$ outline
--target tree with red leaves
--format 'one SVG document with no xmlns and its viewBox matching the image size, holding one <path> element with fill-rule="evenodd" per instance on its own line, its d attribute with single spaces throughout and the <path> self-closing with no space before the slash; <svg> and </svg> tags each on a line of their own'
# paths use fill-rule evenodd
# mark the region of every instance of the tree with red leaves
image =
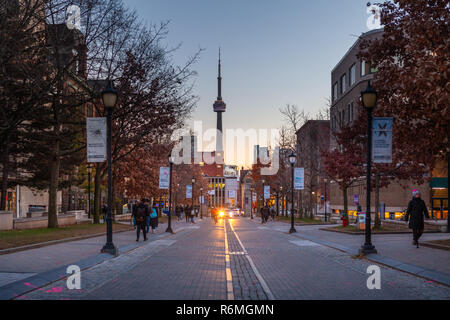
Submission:
<svg viewBox="0 0 450 320">
<path fill-rule="evenodd" d="M 450 164 L 450 142 L 449 138 L 450 106 L 450 84 L 449 80 L 450 64 L 448 54 L 450 50 L 449 31 L 450 12 L 448 0 L 394 0 L 378 4 L 382 10 L 381 22 L 384 26 L 384 33 L 381 39 L 362 41 L 360 57 L 377 66 L 379 71 L 375 74 L 373 86 L 379 93 L 379 106 L 376 111 L 377 116 L 394 116 L 394 143 L 397 162 L 412 167 L 407 173 L 415 173 L 417 179 L 426 167 L 429 173 L 437 164 L 441 164 L 447 160 L 447 168 Z"/>
</svg>

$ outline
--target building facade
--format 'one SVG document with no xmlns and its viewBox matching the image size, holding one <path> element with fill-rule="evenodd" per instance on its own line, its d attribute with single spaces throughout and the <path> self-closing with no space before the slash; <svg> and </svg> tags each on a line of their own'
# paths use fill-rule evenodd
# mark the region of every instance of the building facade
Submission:
<svg viewBox="0 0 450 320">
<path fill-rule="evenodd" d="M 365 61 L 359 59 L 357 55 L 360 50 L 360 44 L 362 40 L 370 40 L 382 37 L 384 29 L 378 29 L 362 34 L 334 68 L 331 72 L 331 94 L 332 98 L 330 112 L 330 149 L 338 148 L 334 135 L 343 127 L 350 125 L 357 119 L 360 113 L 360 93 L 365 90 L 369 82 L 377 71 L 376 67 Z M 394 216 L 399 219 L 405 210 L 411 198 L 411 190 L 416 189 L 421 191 L 424 200 L 432 216 L 438 219 L 446 218 L 449 202 L 445 200 L 447 196 L 448 188 L 441 177 L 446 175 L 435 167 L 430 174 L 434 177 L 431 182 L 420 185 L 416 185 L 410 181 L 394 181 L 386 187 L 379 190 L 379 202 L 385 205 L 385 217 Z M 350 215 L 355 215 L 359 206 L 365 209 L 366 189 L 365 176 L 361 178 L 348 189 L 348 207 Z M 337 183 L 332 182 L 329 186 L 330 208 L 336 215 L 344 209 L 343 193 Z M 375 213 L 375 192 L 372 192 L 373 199 L 371 201 L 372 205 L 371 212 Z"/>
</svg>

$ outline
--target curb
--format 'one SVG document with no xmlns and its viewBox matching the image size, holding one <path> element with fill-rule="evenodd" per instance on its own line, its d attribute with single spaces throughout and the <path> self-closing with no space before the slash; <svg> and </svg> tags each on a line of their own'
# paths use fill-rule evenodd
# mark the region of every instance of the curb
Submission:
<svg viewBox="0 0 450 320">
<path fill-rule="evenodd" d="M 7 284 L 4 286 L 0 287 L 0 300 L 12 300 L 33 291 L 38 290 L 43 287 L 55 282 L 66 278 L 69 276 L 66 272 L 68 266 L 73 265 L 79 266 L 82 271 L 90 268 L 105 261 L 116 258 L 117 257 L 106 253 L 101 253 L 73 263 L 67 264 L 58 268 L 42 272 L 27 278 L 23 279 Z M 152 242 L 152 241 L 146 243 L 142 242 L 129 244 L 118 248 L 119 255 L 125 254 L 140 247 Z M 155 236 L 154 241 L 164 239 L 173 235 L 164 232 Z M 185 231 L 190 229 L 186 228 L 180 228 L 176 233 Z"/>
<path fill-rule="evenodd" d="M 384 256 L 379 254 L 370 254 L 364 257 L 364 258 L 370 261 L 376 262 L 394 269 L 420 277 L 429 280 L 445 285 L 450 287 L 450 275 L 429 269 L 422 267 L 406 263 L 390 258 Z M 310 236 L 295 234 L 295 237 L 304 239 L 312 241 L 337 250 L 345 252 L 353 256 L 359 255 L 359 252 L 355 250 L 342 245 L 318 239 Z"/>
<path fill-rule="evenodd" d="M 442 245 L 430 242 L 421 242 L 420 245 L 423 246 L 432 248 L 437 249 L 443 250 L 450 251 L 450 246 Z"/>
<path fill-rule="evenodd" d="M 354 235 L 365 235 L 365 233 L 363 232 L 357 232 L 345 231 L 335 230 L 327 228 L 321 228 L 318 230 L 325 231 L 339 233 Z M 374 232 L 372 231 L 371 235 L 384 234 L 382 235 L 389 234 L 412 234 L 412 231 L 406 230 L 404 231 L 388 231 Z M 427 230 L 429 231 L 424 231 L 424 233 L 442 233 L 439 231 L 433 231 Z"/>
<path fill-rule="evenodd" d="M 0 255 L 3 255 L 33 249 L 47 246 L 62 243 L 73 241 L 81 240 L 98 237 L 101 236 L 106 235 L 106 232 L 102 233 L 88 235 L 76 237 L 61 239 L 38 243 L 24 246 L 9 248 L 0 250 Z M 126 232 L 129 231 L 133 231 L 133 229 L 129 229 L 131 230 L 120 230 L 113 232 L 113 234 L 118 233 Z"/>
</svg>

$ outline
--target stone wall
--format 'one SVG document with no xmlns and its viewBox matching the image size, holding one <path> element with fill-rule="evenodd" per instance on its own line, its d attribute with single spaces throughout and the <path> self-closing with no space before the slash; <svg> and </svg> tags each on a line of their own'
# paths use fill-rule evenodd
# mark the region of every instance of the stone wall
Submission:
<svg viewBox="0 0 450 320">
<path fill-rule="evenodd" d="M 5 211 L 0 211 L 0 231 L 12 230 L 13 228 L 13 212 Z"/>
<path fill-rule="evenodd" d="M 48 224 L 48 217 L 39 217 L 37 218 L 28 218 L 14 219 L 14 230 L 34 229 L 43 228 L 47 228 Z M 61 226 L 76 225 L 76 215 L 72 214 L 62 215 L 58 216 L 58 223 L 61 228 Z"/>
</svg>

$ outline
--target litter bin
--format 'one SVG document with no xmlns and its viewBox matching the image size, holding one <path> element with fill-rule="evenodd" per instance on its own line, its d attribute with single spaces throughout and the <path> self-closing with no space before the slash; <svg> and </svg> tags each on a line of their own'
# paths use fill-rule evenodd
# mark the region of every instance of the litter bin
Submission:
<svg viewBox="0 0 450 320">
<path fill-rule="evenodd" d="M 358 214 L 358 221 L 357 225 L 359 230 L 365 230 L 366 218 L 366 214 L 365 212 L 361 212 L 359 213 Z"/>
</svg>

